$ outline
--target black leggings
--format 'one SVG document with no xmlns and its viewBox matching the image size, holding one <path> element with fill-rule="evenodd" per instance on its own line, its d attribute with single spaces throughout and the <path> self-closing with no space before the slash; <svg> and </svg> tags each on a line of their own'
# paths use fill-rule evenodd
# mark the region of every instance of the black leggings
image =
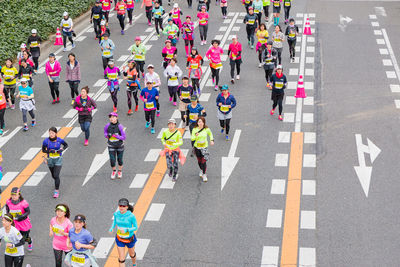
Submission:
<svg viewBox="0 0 400 267">
<path fill-rule="evenodd" d="M 188 4 L 189 9 L 191 6 L 192 8 L 192 0 L 187 0 Z"/>
<path fill-rule="evenodd" d="M 193 91 L 198 93 L 199 95 L 200 93 L 200 86 L 199 79 L 197 78 L 192 78 L 191 81 L 192 79 L 192 83 Z"/>
<path fill-rule="evenodd" d="M 230 126 L 230 120 L 232 119 L 226 119 L 224 120 L 219 120 L 221 128 L 225 128 L 225 132 L 227 136 L 229 134 Z"/>
<path fill-rule="evenodd" d="M 199 27 L 200 37 L 201 41 L 206 41 L 207 37 L 208 28 L 208 24 L 206 25 L 199 25 Z"/>
<path fill-rule="evenodd" d="M 255 14 L 257 15 L 258 24 L 259 26 L 262 22 L 261 23 L 262 16 L 262 12 L 257 13 L 259 14 Z"/>
<path fill-rule="evenodd" d="M 269 6 L 264 6 L 263 8 L 264 10 L 265 18 L 267 18 L 268 20 L 269 14 Z"/>
<path fill-rule="evenodd" d="M 181 111 L 181 120 L 186 123 L 184 124 L 187 126 L 189 126 L 189 117 L 187 116 L 185 120 L 185 117 L 183 116 L 187 115 L 186 113 L 186 111 Z"/>
<path fill-rule="evenodd" d="M 146 16 L 148 20 L 148 23 L 151 23 L 152 13 L 152 11 L 153 7 L 151 6 L 146 6 L 145 8 L 146 12 Z"/>
<path fill-rule="evenodd" d="M 28 243 L 28 244 L 32 244 L 32 240 L 30 236 L 29 237 L 30 231 L 30 230 L 26 231 L 20 231 L 21 234 L 24 239 L 24 241 Z"/>
<path fill-rule="evenodd" d="M 163 21 L 162 17 L 158 18 L 155 18 L 155 28 L 158 35 L 159 33 L 159 28 L 160 28 L 162 32 L 164 28 L 163 29 L 162 22 Z"/>
<path fill-rule="evenodd" d="M 144 69 L 145 61 L 135 61 L 136 63 L 136 69 L 139 77 L 141 71 L 142 74 L 144 74 Z"/>
<path fill-rule="evenodd" d="M 35 120 L 35 116 L 33 108 L 32 110 L 30 110 L 22 109 L 21 112 L 22 110 L 23 123 L 26 124 L 27 122 L 27 115 L 28 111 L 29 113 L 31 117 L 33 122 Z M 21 101 L 23 101 L 22 99 Z"/>
<path fill-rule="evenodd" d="M 278 63 L 280 66 L 282 59 L 281 57 L 283 48 L 275 48 L 277 52 Z"/>
<path fill-rule="evenodd" d="M 224 6 L 222 8 L 221 6 L 222 15 L 225 16 L 227 15 L 227 8 L 228 7 Z"/>
<path fill-rule="evenodd" d="M 109 11 L 103 11 L 103 16 L 105 17 L 107 24 L 109 20 Z"/>
<path fill-rule="evenodd" d="M 230 72 L 232 80 L 234 78 L 234 74 L 235 66 L 236 64 L 237 75 L 241 74 L 240 73 L 240 71 L 241 59 L 234 60 L 230 59 L 230 65 L 231 69 Z"/>
<path fill-rule="evenodd" d="M 273 73 L 273 68 L 268 69 L 264 68 L 265 72 L 265 76 L 267 83 L 271 82 L 271 78 Z"/>
<path fill-rule="evenodd" d="M 194 40 L 184 39 L 185 45 L 185 46 L 189 46 L 189 43 L 190 45 L 191 50 L 194 44 Z"/>
<path fill-rule="evenodd" d="M 23 265 L 24 256 L 14 256 L 5 255 L 5 267 L 22 267 Z"/>
<path fill-rule="evenodd" d="M 129 89 L 127 90 L 128 108 L 131 109 L 132 107 L 132 94 L 135 101 L 136 106 L 138 106 L 138 98 L 137 93 L 138 93 L 137 89 L 138 91 L 137 87 L 136 90 L 129 90 Z"/>
<path fill-rule="evenodd" d="M 123 159 L 124 147 L 115 147 L 117 148 L 112 147 L 108 147 L 110 160 L 110 164 L 113 169 L 116 167 L 116 162 L 118 159 L 118 164 L 121 168 L 123 165 Z"/>
<path fill-rule="evenodd" d="M 133 9 L 134 8 L 130 9 L 127 10 L 129 22 L 130 24 L 132 21 Z"/>
<path fill-rule="evenodd" d="M 59 82 L 54 82 L 53 80 L 52 84 L 50 81 L 49 83 L 51 94 L 51 95 L 54 101 L 57 98 L 55 97 L 59 98 Z"/>
<path fill-rule="evenodd" d="M 286 6 L 284 7 L 285 15 L 285 20 L 288 20 L 289 19 L 289 15 L 291 7 L 292 6 Z"/>
<path fill-rule="evenodd" d="M 254 45 L 254 33 L 255 29 L 252 27 L 246 27 L 247 39 L 249 42 L 250 40 L 251 45 Z"/>
<path fill-rule="evenodd" d="M 206 174 L 207 166 L 207 162 L 201 152 L 201 150 L 195 147 L 194 149 L 195 153 L 196 156 L 198 161 L 198 165 L 200 169 L 201 171 L 202 169 L 203 174 Z"/>
<path fill-rule="evenodd" d="M 96 38 L 99 38 L 100 36 L 101 31 L 101 27 L 100 22 L 101 24 L 101 19 L 93 19 L 93 25 Z"/>
<path fill-rule="evenodd" d="M 220 69 L 217 69 L 211 68 L 212 76 L 213 79 L 215 79 L 215 85 L 218 85 L 219 83 L 219 75 Z"/>
<path fill-rule="evenodd" d="M 293 58 L 295 57 L 295 53 L 296 39 L 290 40 L 292 39 L 288 39 L 289 50 L 290 52 L 290 57 Z"/>
<path fill-rule="evenodd" d="M 78 93 L 79 81 L 69 81 L 69 85 L 71 90 L 71 98 L 74 99 L 75 99 L 75 94 L 76 96 L 80 95 Z"/>
<path fill-rule="evenodd" d="M 281 115 L 283 110 L 283 100 L 284 96 L 282 95 L 278 96 L 277 96 L 273 98 L 273 104 L 272 109 L 275 110 L 276 106 L 279 105 L 279 115 Z"/>
<path fill-rule="evenodd" d="M 53 180 L 54 178 L 55 186 L 55 190 L 59 190 L 61 180 L 60 182 L 60 174 L 62 166 L 58 166 L 56 165 L 53 167 L 49 167 L 49 169 L 51 173 Z"/>
<path fill-rule="evenodd" d="M 5 124 L 4 121 L 4 117 L 6 109 L 7 108 L 2 108 L 4 109 L 0 109 L 0 129 L 3 129 Z"/>
<path fill-rule="evenodd" d="M 112 92 L 110 91 L 111 96 L 113 103 L 114 107 L 117 108 L 118 100 L 117 96 L 118 92 L 118 89 L 120 88 L 114 88 L 114 91 Z"/>
<path fill-rule="evenodd" d="M 38 71 L 36 70 L 38 70 L 39 62 L 39 57 L 32 57 L 34 64 L 34 70 Z"/>
<path fill-rule="evenodd" d="M 68 38 L 72 45 L 73 43 L 74 45 L 72 34 L 68 36 L 67 35 L 63 35 L 63 42 L 64 48 L 66 48 L 67 42 L 66 43 L 67 39 Z"/>
<path fill-rule="evenodd" d="M 102 57 L 102 61 L 103 69 L 105 70 L 107 68 L 108 64 L 109 61 L 112 60 L 113 60 L 113 56 L 109 57 Z"/>
<path fill-rule="evenodd" d="M 173 97 L 173 102 L 176 102 L 177 100 L 177 90 L 178 86 L 168 86 L 168 90 L 170 98 L 171 97 Z"/>
<path fill-rule="evenodd" d="M 56 267 L 62 267 L 62 260 L 63 252 L 65 255 L 69 252 L 65 252 L 62 250 L 57 250 L 53 249 L 55 258 Z"/>
<path fill-rule="evenodd" d="M 15 94 L 16 86 L 15 84 L 13 85 L 4 85 L 4 91 L 7 103 L 10 98 L 11 98 L 11 103 L 14 104 L 15 102 Z"/>
<path fill-rule="evenodd" d="M 122 30 L 126 29 L 125 28 L 125 15 L 118 14 L 117 17 L 119 21 L 121 29 Z"/>
<path fill-rule="evenodd" d="M 155 122 L 155 116 L 156 110 L 145 110 L 145 118 L 146 122 L 149 122 L 151 119 L 151 127 L 154 128 Z"/>
</svg>

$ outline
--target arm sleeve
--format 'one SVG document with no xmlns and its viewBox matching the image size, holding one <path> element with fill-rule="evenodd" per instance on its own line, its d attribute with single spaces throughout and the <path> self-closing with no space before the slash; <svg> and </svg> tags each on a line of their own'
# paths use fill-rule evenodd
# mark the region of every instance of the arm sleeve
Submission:
<svg viewBox="0 0 400 267">
<path fill-rule="evenodd" d="M 108 131 L 109 123 L 107 123 L 104 128 L 104 134 L 105 138 L 108 138 Z"/>
<path fill-rule="evenodd" d="M 177 136 L 177 141 L 176 145 L 179 146 L 181 146 L 183 144 L 182 135 L 180 132 L 177 132 L 178 138 Z"/>
<path fill-rule="evenodd" d="M 124 128 L 122 124 L 119 124 L 119 127 L 118 125 L 121 135 L 120 135 L 116 138 L 120 140 L 125 140 L 126 138 L 126 134 L 124 130 Z"/>
<path fill-rule="evenodd" d="M 29 206 L 28 206 L 24 208 L 25 212 L 24 214 L 20 215 L 19 215 L 14 219 L 17 221 L 22 221 L 26 219 L 29 215 L 30 214 L 30 210 Z"/>
<path fill-rule="evenodd" d="M 231 102 L 231 108 L 234 108 L 235 107 L 237 103 L 235 98 L 232 94 L 231 96 L 231 100 L 232 104 Z"/>
<path fill-rule="evenodd" d="M 211 141 L 214 141 L 213 135 L 210 129 L 208 127 L 207 129 L 207 133 Z"/>
<path fill-rule="evenodd" d="M 42 152 L 44 153 L 48 153 L 48 147 L 47 140 L 46 138 L 43 142 L 42 147 Z"/>
<path fill-rule="evenodd" d="M 66 141 L 62 139 L 61 145 L 62 143 L 63 147 L 63 151 L 64 150 L 68 148 L 68 145 Z"/>
</svg>

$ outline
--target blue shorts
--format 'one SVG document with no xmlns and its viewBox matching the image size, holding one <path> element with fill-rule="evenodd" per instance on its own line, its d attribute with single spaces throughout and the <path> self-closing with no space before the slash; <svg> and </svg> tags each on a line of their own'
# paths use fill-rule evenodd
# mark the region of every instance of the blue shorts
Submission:
<svg viewBox="0 0 400 267">
<path fill-rule="evenodd" d="M 115 237 L 115 241 L 118 247 L 124 247 L 126 246 L 128 248 L 132 248 L 134 247 L 137 240 L 136 235 L 134 235 L 132 241 L 130 243 L 126 243 L 119 241 L 117 237 Z"/>
</svg>

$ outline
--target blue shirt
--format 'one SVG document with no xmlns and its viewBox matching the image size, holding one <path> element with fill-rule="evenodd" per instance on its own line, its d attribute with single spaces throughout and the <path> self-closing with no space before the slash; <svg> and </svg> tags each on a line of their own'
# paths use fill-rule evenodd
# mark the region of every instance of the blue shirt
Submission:
<svg viewBox="0 0 400 267">
<path fill-rule="evenodd" d="M 25 88 L 21 86 L 19 86 L 19 92 L 21 96 L 29 96 L 33 95 L 33 89 L 29 86 L 25 87 Z"/>
<path fill-rule="evenodd" d="M 134 233 L 137 229 L 137 223 L 135 215 L 130 211 L 128 210 L 126 213 L 122 214 L 118 209 L 118 211 L 114 213 L 114 220 L 112 225 L 109 231 L 112 232 L 116 225 L 117 227 L 117 233 L 121 238 L 128 239 L 132 237 Z"/>
<path fill-rule="evenodd" d="M 62 152 L 58 150 L 60 150 L 62 145 L 63 145 L 64 150 L 67 146 L 68 147 L 67 143 L 62 139 L 58 137 L 57 138 L 55 141 L 52 141 L 48 138 L 46 138 L 43 142 L 42 147 L 42 151 L 47 153 L 49 157 L 58 157 L 62 156 Z"/>
<path fill-rule="evenodd" d="M 69 232 L 69 237 L 73 247 L 76 251 L 84 251 L 88 249 L 82 248 L 78 250 L 75 246 L 75 242 L 78 241 L 82 244 L 87 245 L 88 245 L 93 241 L 93 237 L 91 233 L 87 230 L 83 228 L 82 229 L 79 233 L 77 233 L 75 232 L 75 228 L 72 228 Z"/>
<path fill-rule="evenodd" d="M 156 109 L 156 96 L 159 96 L 158 90 L 154 88 L 153 87 L 150 91 L 146 86 L 141 92 L 141 96 L 140 94 L 142 100 L 147 99 L 147 102 L 144 103 L 144 110 L 152 110 Z"/>
<path fill-rule="evenodd" d="M 197 104 L 195 108 L 194 109 L 190 103 L 187 107 L 188 112 L 189 110 L 189 122 L 192 123 L 196 122 L 196 120 L 191 120 L 190 117 L 191 117 L 190 114 L 197 114 L 199 117 L 201 114 L 201 113 L 204 109 L 204 107 L 198 103 Z M 203 116 L 205 116 L 204 114 Z"/>
<path fill-rule="evenodd" d="M 224 114 L 227 114 L 231 112 L 232 108 L 234 108 L 236 105 L 236 101 L 233 95 L 229 93 L 227 98 L 225 100 L 225 98 L 222 93 L 220 94 L 219 94 L 216 100 L 216 103 L 219 110 L 221 112 Z M 231 106 L 230 108 L 226 107 L 230 105 Z M 219 106 L 219 104 L 220 103 L 223 105 Z"/>
<path fill-rule="evenodd" d="M 163 15 L 164 11 L 164 10 L 162 6 L 157 7 L 159 8 L 154 7 L 152 11 L 152 12 L 154 16 L 154 18 L 158 18 L 157 19 L 159 18 Z"/>
</svg>

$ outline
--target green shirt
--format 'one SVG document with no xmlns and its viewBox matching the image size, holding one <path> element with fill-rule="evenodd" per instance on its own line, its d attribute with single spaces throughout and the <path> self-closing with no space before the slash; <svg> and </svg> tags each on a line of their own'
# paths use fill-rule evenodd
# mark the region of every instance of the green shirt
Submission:
<svg viewBox="0 0 400 267">
<path fill-rule="evenodd" d="M 132 47 L 132 48 L 131 52 L 135 54 L 134 59 L 136 61 L 145 61 L 145 56 L 147 51 L 145 47 L 141 42 L 138 47 L 135 43 Z"/>
<path fill-rule="evenodd" d="M 270 4 L 270 0 L 263 0 L 263 6 L 269 6 Z"/>
<path fill-rule="evenodd" d="M 163 133 L 161 140 L 163 145 L 166 145 L 168 149 L 173 150 L 177 149 L 177 148 L 183 144 L 182 135 L 180 131 L 176 129 L 172 132 L 171 133 L 169 129 L 166 129 Z M 177 131 L 175 134 L 173 133 L 176 131 Z"/>
<path fill-rule="evenodd" d="M 167 36 L 174 36 L 178 34 L 179 30 L 178 26 L 175 24 L 169 25 L 168 23 L 168 25 L 164 27 L 163 34 Z"/>
<path fill-rule="evenodd" d="M 207 136 L 209 136 L 211 142 L 212 141 L 214 140 L 213 135 L 210 129 L 208 128 L 202 129 L 200 133 L 200 129 L 197 127 L 192 130 L 192 134 L 191 139 L 193 141 L 195 141 L 194 146 L 194 147 L 199 148 L 203 148 L 208 147 L 208 143 Z M 199 134 L 196 136 L 197 132 Z"/>
</svg>

